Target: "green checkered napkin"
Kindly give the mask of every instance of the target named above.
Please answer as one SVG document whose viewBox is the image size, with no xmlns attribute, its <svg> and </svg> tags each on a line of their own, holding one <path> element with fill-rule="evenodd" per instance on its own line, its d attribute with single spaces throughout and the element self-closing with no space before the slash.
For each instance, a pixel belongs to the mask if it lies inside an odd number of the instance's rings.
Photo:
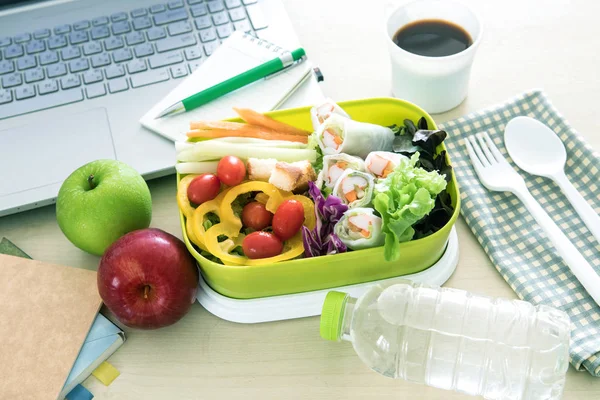
<svg viewBox="0 0 600 400">
<path fill-rule="evenodd" d="M 499 272 L 520 298 L 535 304 L 541 303 L 564 310 L 570 316 L 572 324 L 570 362 L 579 370 L 585 369 L 594 376 L 600 376 L 600 308 L 587 293 L 565 264 L 543 232 L 519 200 L 513 194 L 489 191 L 479 181 L 470 161 L 464 145 L 464 137 L 486 130 L 496 145 L 511 164 L 523 177 L 531 193 L 596 270 L 600 273 L 600 245 L 589 232 L 557 185 L 548 179 L 531 175 L 517 168 L 508 155 L 504 146 L 503 136 L 505 125 L 513 118 L 521 115 L 535 118 L 553 129 L 564 143 L 567 150 L 566 174 L 576 188 L 598 213 L 600 213 L 600 157 L 554 108 L 541 91 L 531 91 L 520 95 L 504 104 L 474 113 L 442 124 L 441 128 L 447 131 L 449 137 L 445 140 L 461 190 L 462 215 Z"/>
</svg>

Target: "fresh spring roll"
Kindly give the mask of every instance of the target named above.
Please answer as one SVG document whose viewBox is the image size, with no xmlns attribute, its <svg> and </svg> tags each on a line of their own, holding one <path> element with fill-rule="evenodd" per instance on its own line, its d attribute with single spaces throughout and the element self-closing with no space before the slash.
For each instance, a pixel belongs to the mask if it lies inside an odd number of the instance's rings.
<svg viewBox="0 0 600 400">
<path fill-rule="evenodd" d="M 339 221 L 335 224 L 334 232 L 347 247 L 353 250 L 356 250 L 381 246 L 384 244 L 384 236 L 382 232 L 382 219 L 374 214 L 374 209 L 359 207 L 347 210 Z"/>
<path fill-rule="evenodd" d="M 318 187 L 322 188 L 323 184 L 329 188 L 333 188 L 340 177 L 346 169 L 351 169 L 363 172 L 365 171 L 365 163 L 361 158 L 344 154 L 338 154 L 334 155 L 323 156 L 323 168 L 321 172 Z"/>
<path fill-rule="evenodd" d="M 398 153 L 382 151 L 375 151 L 370 153 L 365 160 L 366 171 L 371 173 L 377 178 L 384 178 L 396 168 L 399 164 L 401 159 L 406 157 Z"/>
<path fill-rule="evenodd" d="M 371 151 L 391 151 L 394 138 L 394 134 L 391 129 L 379 125 L 355 121 L 336 114 L 333 114 L 320 125 L 316 131 L 317 139 L 324 155 L 344 153 L 361 157 L 364 159 Z"/>
<path fill-rule="evenodd" d="M 322 103 L 318 105 L 313 106 L 310 111 L 312 124 L 313 124 L 313 129 L 317 130 L 318 126 L 320 125 L 328 118 L 333 114 L 337 114 L 349 118 L 351 117 L 338 105 L 332 100 L 328 98 Z"/>
<path fill-rule="evenodd" d="M 349 208 L 362 207 L 366 206 L 371 203 L 375 181 L 372 175 L 365 172 L 357 171 L 347 168 L 337 181 L 332 192 L 333 195 L 341 199 L 344 204 L 347 204 Z"/>
</svg>

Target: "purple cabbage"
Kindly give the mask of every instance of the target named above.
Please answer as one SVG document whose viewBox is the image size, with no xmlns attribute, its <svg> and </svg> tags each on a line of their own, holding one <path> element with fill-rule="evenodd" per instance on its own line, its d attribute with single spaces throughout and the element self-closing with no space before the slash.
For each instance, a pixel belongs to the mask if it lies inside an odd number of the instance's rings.
<svg viewBox="0 0 600 400">
<path fill-rule="evenodd" d="M 329 195 L 326 200 L 319 189 L 313 182 L 309 182 L 309 193 L 315 204 L 316 223 L 315 227 L 312 231 L 303 225 L 302 230 L 303 242 L 305 253 L 305 257 L 313 257 L 341 253 L 346 252 L 347 248 L 333 231 L 335 225 L 342 217 L 344 213 L 348 208 L 340 199 L 335 196 Z"/>
</svg>

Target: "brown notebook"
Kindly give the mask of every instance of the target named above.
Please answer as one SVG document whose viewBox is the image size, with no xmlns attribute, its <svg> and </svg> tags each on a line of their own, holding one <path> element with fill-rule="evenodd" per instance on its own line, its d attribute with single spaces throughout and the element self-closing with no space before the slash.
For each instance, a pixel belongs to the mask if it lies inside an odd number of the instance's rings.
<svg viewBox="0 0 600 400">
<path fill-rule="evenodd" d="M 101 300 L 97 291 L 96 272 L 87 270 L 51 264 L 0 254 L 0 394 L 2 399 L 55 400 L 62 388 L 88 332 L 101 305 Z"/>
</svg>

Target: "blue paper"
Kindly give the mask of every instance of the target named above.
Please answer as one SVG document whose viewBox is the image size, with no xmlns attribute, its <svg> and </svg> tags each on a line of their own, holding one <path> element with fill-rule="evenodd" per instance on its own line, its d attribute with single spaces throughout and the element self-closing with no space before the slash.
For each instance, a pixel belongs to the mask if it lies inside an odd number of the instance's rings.
<svg viewBox="0 0 600 400">
<path fill-rule="evenodd" d="M 69 400 L 89 400 L 93 399 L 94 395 L 84 387 L 80 384 L 79 384 L 72 389 L 70 393 L 66 395 L 66 399 Z"/>
</svg>

